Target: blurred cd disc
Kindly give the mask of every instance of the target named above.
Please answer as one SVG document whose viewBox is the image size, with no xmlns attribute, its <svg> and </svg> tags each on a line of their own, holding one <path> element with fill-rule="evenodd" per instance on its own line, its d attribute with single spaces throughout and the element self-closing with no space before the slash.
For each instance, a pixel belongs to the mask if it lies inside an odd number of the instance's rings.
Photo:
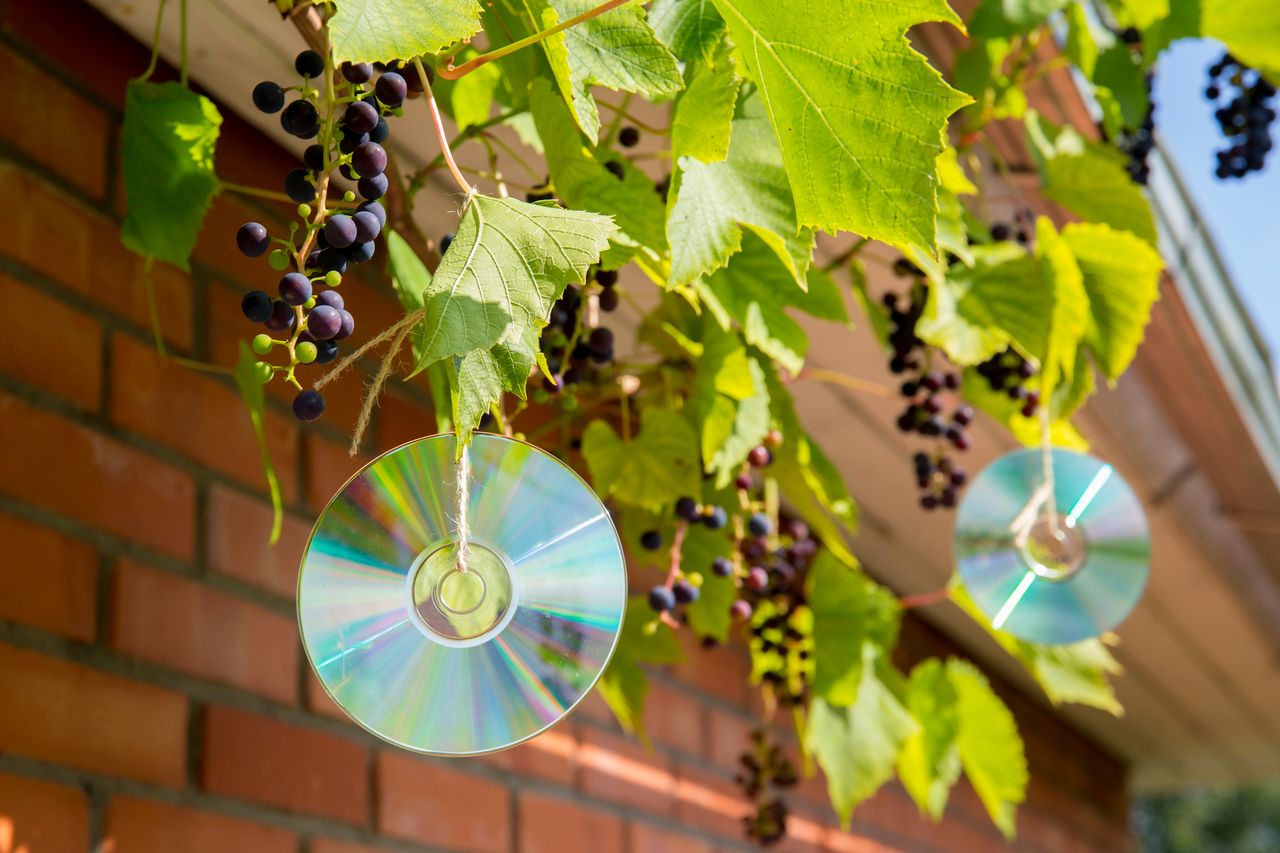
<svg viewBox="0 0 1280 853">
<path fill-rule="evenodd" d="M 454 435 L 439 435 L 414 441 L 380 456 L 356 474 L 330 502 L 316 523 L 301 564 L 297 610 L 304 648 L 325 690 L 357 723 L 391 743 L 419 752 L 455 756 L 492 752 L 520 743 L 561 720 L 595 684 L 616 646 L 625 606 L 626 578 L 622 547 L 608 512 L 590 487 L 562 462 L 534 446 L 501 436 L 476 433 L 469 448 L 468 555 L 465 572 L 457 566 L 457 471 Z"/>
<path fill-rule="evenodd" d="M 1042 451 L 1030 449 L 1008 453 L 983 470 L 968 489 L 957 513 L 955 547 L 959 575 L 973 601 L 991 619 L 993 626 L 1026 640 L 1046 644 L 1066 644 L 1096 636 L 1118 625 L 1138 602 L 1148 578 L 1150 541 L 1145 513 L 1135 493 L 1111 466 L 1087 455 L 1055 448 L 1051 455 L 1054 485 L 1052 507 L 1044 478 Z"/>
</svg>

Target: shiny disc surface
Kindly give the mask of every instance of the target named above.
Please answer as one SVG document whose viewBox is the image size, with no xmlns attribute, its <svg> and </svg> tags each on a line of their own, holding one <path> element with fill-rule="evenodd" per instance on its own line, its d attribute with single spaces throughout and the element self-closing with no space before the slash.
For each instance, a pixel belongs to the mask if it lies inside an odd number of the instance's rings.
<svg viewBox="0 0 1280 853">
<path fill-rule="evenodd" d="M 468 451 L 471 470 L 468 510 L 470 552 L 465 573 L 457 569 L 455 437 L 445 434 L 417 440 L 384 454 L 362 469 L 335 496 L 318 519 L 302 561 L 298 593 L 298 616 L 304 648 L 324 688 L 354 720 L 384 740 L 418 752 L 453 756 L 492 752 L 520 743 L 560 721 L 589 691 L 607 664 L 619 636 L 626 599 L 625 565 L 620 541 L 605 507 L 586 483 L 557 459 L 533 446 L 501 436 L 476 434 Z"/>
<path fill-rule="evenodd" d="M 1147 581 L 1150 559 L 1150 539 L 1145 513 L 1135 493 L 1111 466 L 1090 456 L 1056 448 L 1052 453 L 1057 524 L 1048 509 L 1040 449 L 1028 449 L 1006 454 L 984 469 L 969 487 L 958 510 L 955 532 L 955 550 L 959 574 L 972 599 L 996 627 L 1028 641 L 1049 644 L 1071 643 L 1099 635 L 1117 626 L 1137 604 Z"/>
</svg>

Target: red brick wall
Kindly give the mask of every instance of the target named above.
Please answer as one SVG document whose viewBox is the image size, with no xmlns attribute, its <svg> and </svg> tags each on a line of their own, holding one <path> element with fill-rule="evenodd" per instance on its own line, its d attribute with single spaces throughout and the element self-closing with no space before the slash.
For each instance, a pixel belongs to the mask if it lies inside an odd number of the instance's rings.
<svg viewBox="0 0 1280 853">
<path fill-rule="evenodd" d="M 0 75 L 7 83 L 0 132 L 0 521 L 0 815 L 32 853 L 88 851 L 109 838 L 118 853 L 258 851 L 293 853 L 362 853 L 375 850 L 549 853 L 698 853 L 743 849 L 733 774 L 753 718 L 741 653 L 690 648 L 687 664 L 656 674 L 648 717 L 652 751 L 622 736 L 596 697 L 569 721 L 528 745 L 479 761 L 430 761 L 386 748 L 347 721 L 312 679 L 296 639 L 293 602 L 296 562 L 314 512 L 355 467 L 343 447 L 364 377 L 355 374 L 329 392 L 330 414 L 322 424 L 300 428 L 288 415 L 284 396 L 272 396 L 266 428 L 289 508 L 281 545 L 265 547 L 269 520 L 252 432 L 229 378 L 163 362 L 151 344 L 142 263 L 120 246 L 119 128 L 123 83 L 146 65 L 146 52 L 98 14 L 75 0 L 3 0 Z M 1033 778 L 1029 804 L 1021 811 L 1019 850 L 1116 850 L 1128 847 L 1123 768 L 1031 700 L 1006 692 L 1027 740 Z M 243 260 L 231 247 L 235 226 L 264 209 L 227 195 L 216 201 L 189 275 L 162 266 L 153 273 L 159 314 L 173 353 L 227 365 L 246 329 L 238 314 L 238 293 L 271 277 L 264 264 Z M 820 780 L 797 789 L 792 837 L 783 850 L 1004 850 L 971 789 L 958 788 L 944 824 L 924 823 L 900 788 L 890 787 L 857 811 L 852 835 L 834 831 Z M 219 172 L 230 180 L 276 185 L 290 159 L 228 113 L 218 154 Z M 396 389 L 376 412 L 371 451 L 429 432 L 432 424 L 420 389 Z M 397 309 L 383 282 L 350 280 L 343 287 L 366 336 L 395 319 Z M 948 649 L 943 639 L 914 623 L 907 628 L 907 656 Z"/>
</svg>

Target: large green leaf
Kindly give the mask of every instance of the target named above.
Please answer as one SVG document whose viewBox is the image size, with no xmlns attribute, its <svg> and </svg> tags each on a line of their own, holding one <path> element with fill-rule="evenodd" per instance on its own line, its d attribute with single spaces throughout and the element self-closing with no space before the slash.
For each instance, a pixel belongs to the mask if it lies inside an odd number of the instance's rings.
<svg viewBox="0 0 1280 853">
<path fill-rule="evenodd" d="M 739 84 L 731 69 L 725 65 L 719 68 L 702 68 L 695 72 L 686 91 L 678 98 L 671 122 L 671 157 L 676 160 L 688 155 L 706 164 L 726 159 L 729 150 L 731 123 L 734 114 Z"/>
<path fill-rule="evenodd" d="M 519 348 L 529 329 L 537 332 L 546 324 L 551 307 L 570 282 L 583 282 L 588 267 L 596 261 L 616 229 L 610 219 L 597 214 L 476 195 L 466 206 L 453 241 L 424 292 L 425 315 L 418 333 L 421 348 L 418 369 L 443 358 L 462 357 L 476 350 L 489 350 L 496 346 Z"/>
<path fill-rule="evenodd" d="M 1076 223 L 1065 227 L 1062 236 L 1075 256 L 1083 276 L 1083 285 L 1088 294 L 1090 309 L 1087 343 L 1104 375 L 1113 380 L 1118 379 L 1132 360 L 1141 341 L 1159 290 L 1159 273 L 1163 266 L 1160 256 L 1152 246 L 1129 233 L 1098 224 Z"/>
<path fill-rule="evenodd" d="M 176 82 L 156 83 L 133 79 L 127 86 L 121 145 L 126 209 L 121 235 L 125 245 L 135 253 L 189 270 L 188 261 L 210 203 L 220 185 L 214 171 L 214 152 L 222 119 L 213 102 Z"/>
<path fill-rule="evenodd" d="M 704 320 L 703 355 L 698 361 L 693 400 L 700 427 L 701 456 L 707 472 L 715 474 L 718 489 L 727 486 L 752 449 L 760 444 L 769 432 L 771 421 L 768 392 L 763 368 L 750 355 L 740 335 L 722 330 L 709 316 Z"/>
<path fill-rule="evenodd" d="M 686 62 L 705 61 L 711 58 L 724 40 L 724 22 L 711 0 L 653 0 L 647 19 L 660 40 L 668 46 L 675 56 Z"/>
<path fill-rule="evenodd" d="M 722 531 L 713 531 L 697 524 L 688 526 L 682 550 L 682 570 L 687 573 L 700 573 L 703 579 L 698 599 L 684 608 L 690 627 L 701 637 L 711 637 L 721 642 L 727 642 L 731 623 L 730 608 L 738 593 L 733 578 L 716 576 L 710 569 L 715 557 L 730 556 L 733 541 Z"/>
<path fill-rule="evenodd" d="M 894 595 L 858 570 L 843 564 L 825 550 L 820 551 L 809 570 L 807 595 L 813 615 L 814 669 L 812 688 L 815 696 L 836 707 L 851 705 L 856 700 L 863 677 L 863 645 L 868 642 L 881 649 L 892 648 L 896 641 L 901 610 Z"/>
<path fill-rule="evenodd" d="M 646 21 L 643 6 L 629 3 L 587 20 L 542 41 L 559 89 L 573 113 L 576 123 L 594 144 L 600 125 L 597 107 L 590 93 L 591 86 L 640 94 L 650 101 L 672 96 L 684 87 L 674 55 L 656 36 Z M 544 27 L 572 18 L 597 6 L 596 0 L 549 0 L 526 0 L 526 5 Z"/>
<path fill-rule="evenodd" d="M 1280 83 L 1280 18 L 1273 0 L 1200 0 L 1201 28 L 1202 34 L 1223 42 L 1232 54 L 1242 62 L 1263 72 L 1274 83 Z"/>
<path fill-rule="evenodd" d="M 1107 0 L 1113 7 L 1117 7 L 1125 13 L 1132 24 L 1140 29 L 1146 29 L 1157 21 L 1167 16 L 1170 12 L 1171 0 Z M 1174 4 L 1180 0 L 1173 0 Z"/>
<path fill-rule="evenodd" d="M 643 720 L 645 703 L 649 688 L 647 675 L 639 664 L 677 664 L 684 656 L 673 630 L 655 620 L 644 597 L 639 596 L 629 599 L 619 640 L 610 663 L 597 684 L 598 690 L 625 730 L 644 736 Z"/>
<path fill-rule="evenodd" d="M 1084 0 L 1072 0 L 1065 10 L 1065 17 L 1068 28 L 1067 38 L 1063 48 L 1066 56 L 1086 77 L 1092 77 L 1099 51 L 1097 42 L 1092 32 L 1084 4 Z"/>
<path fill-rule="evenodd" d="M 494 100 L 502 84 L 503 70 L 497 63 L 488 63 L 453 82 L 449 95 L 452 116 L 459 132 L 471 126 L 481 124 L 489 119 Z"/>
<path fill-rule="evenodd" d="M 1140 188 L 1127 175 L 1123 155 L 1112 147 L 1086 140 L 1073 129 L 1055 127 L 1033 112 L 1026 116 L 1028 140 L 1041 171 L 1045 194 L 1086 220 L 1110 225 L 1115 228 L 1132 232 L 1153 246 L 1157 244 L 1155 221 L 1148 201 Z"/>
<path fill-rule="evenodd" d="M 1025 798 L 1028 774 L 1022 743 L 1012 714 L 991 689 L 985 677 L 969 663 L 952 658 L 946 665 L 949 680 L 956 694 L 957 746 L 964 771 L 992 819 L 1009 839 L 1015 834 L 1015 809 Z"/>
<path fill-rule="evenodd" d="M 388 273 L 402 308 L 409 314 L 421 309 L 431 277 L 423 262 L 399 233 L 388 228 L 384 233 Z M 450 374 L 456 372 L 452 363 L 437 361 L 426 369 L 438 432 L 453 431 L 453 394 Z M 414 327 L 409 337 L 415 364 L 421 361 L 423 352 L 422 329 L 420 325 Z"/>
<path fill-rule="evenodd" d="M 934 658 L 919 663 L 911 673 L 907 689 L 907 708 L 920 727 L 905 743 L 898 760 L 898 773 L 903 786 L 916 802 L 919 809 L 936 821 L 941 819 L 952 787 L 962 771 L 957 741 L 959 723 L 956 710 L 957 695 L 941 660 Z"/>
<path fill-rule="evenodd" d="M 657 511 L 667 508 L 679 498 L 700 493 L 701 479 L 699 472 L 697 436 L 692 426 L 679 414 L 663 408 L 651 408 L 644 411 L 639 434 L 631 442 L 624 442 L 609 424 L 601 420 L 594 420 L 587 426 L 582 439 L 582 453 L 588 464 L 595 489 L 603 495 L 611 496 L 621 503 Z"/>
<path fill-rule="evenodd" d="M 797 224 L 796 209 L 780 150 L 759 95 L 742 97 L 737 116 L 732 123 L 726 160 L 706 164 L 693 157 L 683 157 L 678 160 L 679 171 L 666 224 L 671 250 L 670 282 L 675 285 L 684 284 L 724 266 L 742 246 L 743 226 L 750 228 L 779 256 L 797 282 L 803 283 L 813 247 L 813 232 Z"/>
<path fill-rule="evenodd" d="M 975 36 L 985 38 L 1010 36 L 1015 34 L 1028 32 L 1046 21 L 1048 17 L 1066 5 L 1069 0 L 982 0 L 969 21 L 969 31 Z"/>
<path fill-rule="evenodd" d="M 1139 57 L 1124 42 L 1116 42 L 1097 57 L 1092 78 L 1095 85 L 1106 87 L 1118 106 L 1125 127 L 1135 129 L 1141 126 L 1150 108 L 1150 103 L 1145 81 L 1146 71 Z"/>
<path fill-rule="evenodd" d="M 831 801 L 842 823 L 847 826 L 853 808 L 868 797 L 893 776 L 894 769 L 903 746 L 919 729 L 900 699 L 878 677 L 879 651 L 869 642 L 862 647 L 861 677 L 854 704 L 840 708 L 816 697 L 811 705 L 805 744 L 808 752 L 814 756 L 826 775 Z"/>
<path fill-rule="evenodd" d="M 336 14 L 328 21 L 335 60 L 353 62 L 388 62 L 399 59 L 406 60 L 426 54 L 434 54 L 455 43 L 469 38 L 480 31 L 481 4 L 475 0 L 438 0 L 428 3 L 417 0 L 338 0 Z"/>
<path fill-rule="evenodd" d="M 943 147 L 942 134 L 949 116 L 966 103 L 904 38 L 906 29 L 927 21 L 961 22 L 944 0 L 899 0 L 891 5 L 873 0 L 716 0 L 746 73 L 758 85 L 781 146 L 801 225 L 833 232 L 847 230 L 889 242 L 933 246 L 935 235 L 936 157 Z"/>
<path fill-rule="evenodd" d="M 263 383 L 256 373 L 258 360 L 244 342 L 240 341 L 238 345 L 239 357 L 233 373 L 233 377 L 248 411 L 259 446 L 264 475 L 273 507 L 273 521 L 269 537 L 269 544 L 274 545 L 281 535 L 283 518 L 283 499 L 278 477 L 274 469 L 266 439 L 264 421 L 265 417 Z"/>
</svg>

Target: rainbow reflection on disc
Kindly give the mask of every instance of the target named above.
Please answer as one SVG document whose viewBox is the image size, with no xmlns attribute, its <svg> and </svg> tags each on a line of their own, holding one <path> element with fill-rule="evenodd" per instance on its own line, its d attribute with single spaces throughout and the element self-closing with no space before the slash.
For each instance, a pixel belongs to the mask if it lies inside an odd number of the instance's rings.
<svg viewBox="0 0 1280 853">
<path fill-rule="evenodd" d="M 604 670 L 619 638 L 626 598 L 626 574 L 621 544 L 608 512 L 590 487 L 560 461 L 536 447 L 506 437 L 477 433 L 470 446 L 469 552 L 464 573 L 457 570 L 455 437 L 449 433 L 416 440 L 376 458 L 349 481 L 320 515 L 302 560 L 298 593 L 298 617 L 304 648 L 319 679 L 332 698 L 359 724 L 390 743 L 418 752 L 457 756 L 490 752 L 518 744 L 557 723 L 584 697 Z"/>
<path fill-rule="evenodd" d="M 1140 599 L 1149 574 L 1150 540 L 1145 513 L 1135 493 L 1111 466 L 1087 455 L 1059 449 L 1051 451 L 1057 524 L 1049 511 L 1040 449 L 1028 449 L 1005 454 L 983 470 L 969 487 L 958 509 L 954 541 L 959 575 L 974 603 L 991 619 L 993 626 L 1025 640 L 1047 644 L 1066 644 L 1094 637 L 1119 625 Z"/>
</svg>

